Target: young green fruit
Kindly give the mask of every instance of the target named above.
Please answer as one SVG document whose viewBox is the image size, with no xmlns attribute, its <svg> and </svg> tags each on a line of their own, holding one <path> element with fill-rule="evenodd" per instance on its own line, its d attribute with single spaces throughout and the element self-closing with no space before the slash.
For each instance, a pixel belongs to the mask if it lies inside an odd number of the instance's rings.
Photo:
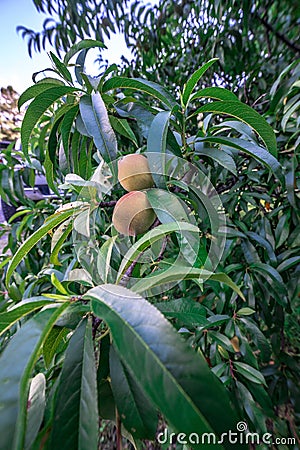
<svg viewBox="0 0 300 450">
<path fill-rule="evenodd" d="M 153 223 L 156 217 L 156 216 L 149 202 L 145 193 L 140 191 L 131 191 L 120 198 L 116 204 L 113 212 L 112 221 L 114 226 L 119 233 L 129 236 L 134 236 L 146 232 Z"/>
<path fill-rule="evenodd" d="M 140 154 L 131 154 L 127 155 L 118 161 L 118 178 L 120 183 L 125 190 L 129 191 L 136 191 L 146 189 L 153 187 L 154 183 L 150 170 L 148 162 L 146 157 Z"/>
</svg>

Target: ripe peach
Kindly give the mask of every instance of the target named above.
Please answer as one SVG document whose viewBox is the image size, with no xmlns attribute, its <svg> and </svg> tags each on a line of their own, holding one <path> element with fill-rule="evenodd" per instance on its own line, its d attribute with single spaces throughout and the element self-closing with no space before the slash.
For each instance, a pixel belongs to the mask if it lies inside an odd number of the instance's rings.
<svg viewBox="0 0 300 450">
<path fill-rule="evenodd" d="M 156 216 L 149 202 L 145 193 L 141 191 L 131 191 L 120 198 L 116 204 L 113 212 L 112 221 L 114 226 L 119 233 L 129 236 L 134 236 L 146 232 L 153 223 L 156 217 Z"/>
<path fill-rule="evenodd" d="M 118 162 L 118 178 L 123 188 L 128 191 L 136 191 L 145 189 L 153 187 L 154 184 L 147 159 L 146 157 L 140 154 L 130 154 L 125 156 L 120 160 Z"/>
</svg>

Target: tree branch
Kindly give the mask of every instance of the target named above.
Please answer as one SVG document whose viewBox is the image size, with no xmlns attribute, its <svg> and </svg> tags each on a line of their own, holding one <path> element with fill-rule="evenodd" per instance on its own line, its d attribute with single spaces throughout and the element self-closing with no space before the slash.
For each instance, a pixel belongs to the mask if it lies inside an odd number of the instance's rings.
<svg viewBox="0 0 300 450">
<path fill-rule="evenodd" d="M 262 16 L 261 18 L 257 12 L 255 15 L 260 22 L 265 26 L 265 28 L 271 32 L 280 40 L 291 49 L 297 53 L 300 53 L 300 46 L 291 41 L 282 34 L 274 29 L 274 27 L 264 18 Z"/>
</svg>

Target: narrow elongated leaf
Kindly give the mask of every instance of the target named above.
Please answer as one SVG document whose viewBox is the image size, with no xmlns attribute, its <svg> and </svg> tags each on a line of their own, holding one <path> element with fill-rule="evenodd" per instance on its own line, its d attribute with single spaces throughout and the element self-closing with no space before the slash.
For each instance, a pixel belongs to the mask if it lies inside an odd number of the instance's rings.
<svg viewBox="0 0 300 450">
<path fill-rule="evenodd" d="M 54 65 L 56 68 L 59 75 L 61 76 L 67 81 L 71 83 L 72 83 L 72 78 L 71 74 L 68 69 L 64 63 L 60 61 L 54 53 L 50 51 L 50 56 L 52 60 Z"/>
<path fill-rule="evenodd" d="M 72 230 L 73 225 L 72 221 L 66 225 L 66 226 L 62 228 L 60 233 L 59 236 L 57 234 L 56 237 L 57 239 L 53 248 L 52 250 L 51 248 L 50 262 L 55 265 L 61 265 L 60 261 L 58 260 L 58 256 L 60 249 L 61 251 L 62 246 L 68 237 Z M 53 243 L 53 238 L 52 240 L 52 245 Z"/>
<path fill-rule="evenodd" d="M 79 105 L 82 119 L 89 134 L 93 137 L 95 144 L 105 161 L 109 162 L 115 159 L 117 154 L 117 139 L 109 121 L 108 114 L 104 103 L 99 93 L 95 93 L 90 96 L 83 96 L 80 101 Z"/>
<path fill-rule="evenodd" d="M 37 314 L 31 319 L 27 321 L 13 337 L 4 350 L 0 359 L 0 384 L 6 388 L 0 390 L 0 432 L 1 436 L 0 445 L 0 450 L 23 450 L 24 446 L 29 381 L 34 365 L 40 353 L 41 347 L 55 322 L 67 306 L 67 304 L 63 304 L 58 308 L 49 308 Z"/>
<path fill-rule="evenodd" d="M 53 358 L 58 347 L 62 341 L 70 331 L 66 328 L 59 327 L 55 326 L 57 327 L 53 327 L 46 340 L 44 343 L 43 348 L 43 353 L 45 364 L 47 368 L 49 367 Z"/>
<path fill-rule="evenodd" d="M 121 119 L 113 116 L 109 116 L 109 119 L 112 126 L 115 131 L 121 135 L 129 139 L 138 147 L 138 143 L 135 135 L 129 125 L 126 119 Z"/>
<path fill-rule="evenodd" d="M 69 152 L 71 137 L 71 132 L 75 118 L 78 114 L 79 108 L 78 104 L 65 113 L 65 114 L 61 123 L 61 129 L 62 141 L 64 150 L 67 160 L 69 159 Z M 70 163 L 69 166 L 70 168 Z"/>
<path fill-rule="evenodd" d="M 160 302 L 155 304 L 156 308 L 160 310 L 166 317 L 170 317 L 175 318 L 187 326 L 200 326 L 205 325 L 209 322 L 206 318 L 206 309 L 200 304 L 192 300 L 184 298 L 180 298 L 169 301 Z"/>
<path fill-rule="evenodd" d="M 290 268 L 297 264 L 300 264 L 300 256 L 293 256 L 295 257 L 288 258 L 288 259 L 283 261 L 277 268 L 278 273 L 279 272 L 282 272 L 289 269 Z"/>
<path fill-rule="evenodd" d="M 162 111 L 157 114 L 153 120 L 150 127 L 148 135 L 147 144 L 147 156 L 151 172 L 155 183 L 157 187 L 164 188 L 166 187 L 166 182 L 164 174 L 166 173 L 166 168 L 165 168 L 167 161 L 165 156 L 169 123 L 171 111 Z"/>
<path fill-rule="evenodd" d="M 200 434 L 204 432 L 215 432 L 219 434 L 229 429 L 234 429 L 237 420 L 228 399 L 226 391 L 219 381 L 211 372 L 205 360 L 199 353 L 195 353 L 180 337 L 171 325 L 154 306 L 138 295 L 127 289 L 114 285 L 104 285 L 90 290 L 84 297 L 91 299 L 93 312 L 107 322 L 111 331 L 115 347 L 130 368 L 136 382 L 140 384 L 147 396 L 163 414 L 169 423 L 175 430 L 189 434 L 196 431 Z M 223 448 L 219 445 L 207 445 L 207 448 Z M 193 449 L 200 449 L 203 445 L 195 444 Z M 224 443 L 225 447 L 229 448 L 228 444 Z"/>
<path fill-rule="evenodd" d="M 164 153 L 166 149 L 166 144 L 168 127 L 171 113 L 171 111 L 162 111 L 157 114 L 154 119 L 150 127 L 148 136 L 147 145 L 147 152 L 152 153 Z"/>
<path fill-rule="evenodd" d="M 252 129 L 256 131 L 263 141 L 271 154 L 276 157 L 277 155 L 277 147 L 276 140 L 274 132 L 272 128 L 266 121 L 262 116 L 253 109 L 247 105 L 240 102 L 234 101 L 219 101 L 207 104 L 201 107 L 197 111 L 197 113 L 204 112 L 210 112 L 220 114 L 225 114 L 237 118 L 243 122 L 249 125 Z"/>
<path fill-rule="evenodd" d="M 180 200 L 177 196 L 165 190 L 159 189 L 152 189 L 147 192 L 148 199 L 158 218 L 162 224 L 166 223 L 186 221 L 192 223 L 193 218 L 190 213 L 184 202 Z M 197 259 L 199 247 L 199 235 L 195 234 L 195 232 L 190 232 L 181 230 L 177 235 L 178 244 L 180 248 L 180 254 L 185 258 L 187 262 L 193 265 Z"/>
<path fill-rule="evenodd" d="M 267 252 L 271 262 L 275 264 L 277 263 L 277 259 L 276 257 L 273 249 L 272 246 L 269 241 L 268 241 L 258 234 L 250 231 L 245 234 L 250 238 L 266 249 Z"/>
<path fill-rule="evenodd" d="M 158 271 L 153 274 L 146 277 L 134 284 L 132 290 L 138 293 L 142 293 L 147 291 L 157 286 L 184 279 L 197 280 L 210 280 L 219 282 L 224 284 L 230 287 L 245 301 L 245 297 L 244 296 L 236 284 L 224 273 L 213 273 L 203 269 L 200 269 L 187 266 L 182 266 L 178 264 L 175 264 L 168 269 Z"/>
<path fill-rule="evenodd" d="M 53 303 L 53 299 L 47 299 L 44 297 L 33 297 L 33 298 L 25 300 L 19 303 L 13 308 L 6 312 L 0 314 L 0 336 L 4 333 L 10 328 L 18 321 L 27 315 L 36 310 L 41 308 L 46 305 Z"/>
<path fill-rule="evenodd" d="M 74 210 L 71 209 L 55 215 L 49 220 L 40 228 L 38 230 L 28 237 L 26 241 L 19 247 L 17 251 L 12 258 L 7 269 L 6 278 L 6 284 L 8 284 L 13 273 L 16 268 L 29 251 L 33 248 L 35 244 L 39 241 L 51 230 L 74 214 Z"/>
<path fill-rule="evenodd" d="M 277 270 L 271 266 L 267 264 L 261 263 L 256 262 L 250 266 L 252 270 L 262 274 L 263 275 L 270 277 L 271 281 L 276 284 L 276 289 L 278 289 L 280 293 L 287 295 L 287 290 L 284 282 L 281 276 Z"/>
<path fill-rule="evenodd" d="M 224 167 L 235 175 L 237 174 L 236 167 L 236 165 L 232 157 L 227 153 L 226 152 L 219 149 L 213 148 L 197 148 L 197 144 L 195 144 L 195 154 L 209 157 L 216 162 Z"/>
<path fill-rule="evenodd" d="M 262 384 L 266 385 L 265 379 L 264 378 L 262 374 L 256 369 L 247 364 L 239 362 L 233 362 L 235 368 L 236 368 L 237 372 L 244 376 L 244 377 L 253 382 L 258 384 Z"/>
<path fill-rule="evenodd" d="M 64 64 L 67 64 L 74 55 L 82 50 L 86 50 L 92 48 L 97 48 L 95 47 L 102 48 L 106 48 L 105 44 L 102 42 L 98 40 L 88 39 L 84 39 L 79 42 L 73 45 L 67 53 L 65 54 L 64 59 Z"/>
<path fill-rule="evenodd" d="M 51 88 L 63 85 L 63 81 L 56 80 L 57 82 L 53 81 L 36 83 L 35 85 L 31 86 L 22 93 L 18 100 L 18 108 L 20 109 L 22 105 L 23 105 L 28 101 L 36 97 L 43 92 Z"/>
<path fill-rule="evenodd" d="M 120 359 L 116 351 L 112 345 L 110 348 L 110 373 L 112 389 L 116 403 L 122 422 L 127 430 L 134 438 L 141 439 L 154 439 L 158 420 L 157 413 L 155 409 L 124 365 Z"/>
<path fill-rule="evenodd" d="M 33 130 L 35 126 L 39 120 L 48 108 L 56 101 L 63 96 L 67 94 L 74 93 L 79 91 L 79 89 L 73 87 L 65 86 L 58 86 L 56 87 L 52 87 L 41 93 L 31 102 L 27 109 L 22 123 L 21 132 L 21 136 L 22 150 L 26 158 L 28 158 L 28 146 L 30 137 Z"/>
<path fill-rule="evenodd" d="M 38 373 L 32 380 L 30 386 L 28 402 L 28 408 L 26 428 L 25 446 L 25 450 L 30 450 L 35 439 L 38 433 L 43 420 L 44 413 L 46 402 L 45 394 L 46 388 L 46 380 L 44 374 Z"/>
<path fill-rule="evenodd" d="M 189 102 L 190 97 L 196 85 L 202 76 L 209 68 L 212 64 L 218 60 L 218 58 L 213 58 L 193 73 L 189 79 L 184 87 L 182 98 L 183 105 L 186 106 Z"/>
<path fill-rule="evenodd" d="M 282 178 L 282 168 L 278 160 L 265 149 L 248 141 L 242 139 L 223 137 L 214 136 L 212 137 L 202 138 L 199 140 L 203 141 L 221 144 L 233 147 L 251 156 L 257 160 L 262 164 L 266 166 L 276 174 L 280 178 Z"/>
<path fill-rule="evenodd" d="M 253 320 L 249 319 L 241 318 L 240 320 L 245 326 L 253 341 L 259 350 L 260 351 L 260 355 L 262 359 L 264 362 L 268 362 L 270 358 L 271 354 L 271 348 L 269 343 L 267 339 L 264 334 L 260 330 Z"/>
<path fill-rule="evenodd" d="M 141 78 L 134 78 L 130 79 L 125 77 L 113 77 L 104 83 L 102 91 L 106 92 L 113 89 L 123 88 L 141 91 L 156 98 L 162 102 L 166 106 L 170 109 L 177 104 L 175 99 L 168 91 L 158 84 Z"/>
<path fill-rule="evenodd" d="M 217 100 L 226 101 L 239 101 L 239 100 L 234 93 L 224 88 L 218 87 L 210 87 L 202 89 L 201 90 L 197 92 L 192 96 L 190 101 L 192 102 L 200 98 L 212 98 Z"/>
<path fill-rule="evenodd" d="M 92 329 L 91 320 L 87 319 L 83 319 L 75 331 L 70 340 L 66 353 L 57 393 L 57 400 L 55 405 L 53 426 L 50 438 L 50 448 L 59 448 L 85 450 L 97 450 L 98 436 L 98 411 L 97 404 L 96 369 L 92 335 Z"/>
<path fill-rule="evenodd" d="M 138 256 L 142 252 L 148 247 L 168 234 L 178 231 L 188 231 L 193 232 L 198 234 L 200 229 L 196 226 L 186 222 L 174 222 L 163 225 L 160 225 L 149 231 L 144 235 L 128 250 L 124 256 L 120 266 L 117 278 L 117 282 L 119 282 L 127 268 Z"/>
</svg>

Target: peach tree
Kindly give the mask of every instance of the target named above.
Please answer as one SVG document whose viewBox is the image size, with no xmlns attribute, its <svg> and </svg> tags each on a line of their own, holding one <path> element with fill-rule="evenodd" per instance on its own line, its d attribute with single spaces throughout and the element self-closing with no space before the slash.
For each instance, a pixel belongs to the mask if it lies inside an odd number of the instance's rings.
<svg viewBox="0 0 300 450">
<path fill-rule="evenodd" d="M 111 66 L 97 78 L 84 73 L 84 61 L 89 48 L 104 45 L 98 41 L 84 40 L 72 47 L 62 61 L 51 53 L 53 77 L 40 78 L 20 96 L 19 107 L 28 103 L 21 131 L 23 156 L 30 162 L 37 160 L 41 163 L 49 186 L 57 196 L 52 205 L 54 212 L 15 250 L 6 267 L 7 296 L 2 304 L 0 327 L 1 336 L 0 403 L 1 449 L 45 448 L 100 449 L 99 418 L 111 420 L 116 425 L 116 448 L 122 448 L 122 434 L 138 449 L 143 448 L 143 440 L 155 440 L 159 416 L 170 433 L 214 433 L 218 440 L 224 432 L 236 431 L 238 422 L 246 421 L 251 432 L 267 434 L 267 419 L 274 421 L 272 432 L 279 434 L 273 406 L 265 374 L 273 368 L 277 344 L 272 341 L 272 322 L 290 308 L 290 293 L 295 287 L 293 283 L 287 289 L 281 274 L 299 262 L 291 251 L 289 263 L 281 262 L 269 241 L 270 228 L 263 213 L 276 208 L 274 196 L 264 188 L 272 181 L 275 192 L 285 192 L 287 179 L 278 160 L 275 134 L 266 120 L 253 109 L 239 101 L 231 91 L 218 87 L 201 87 L 201 76 L 216 62 L 212 59 L 198 69 L 174 95 L 162 86 L 142 78 L 128 78 L 117 75 L 117 66 Z M 34 277 L 24 271 L 24 265 L 38 244 L 43 267 Z M 14 300 L 10 292 L 23 283 L 22 299 Z M 283 219 L 278 234 L 277 249 L 283 244 Z M 232 444 L 225 439 L 216 448 L 229 448 Z M 50 253 L 43 253 L 43 245 L 50 245 Z M 200 442 L 193 442 L 192 448 L 202 448 Z M 243 440 L 238 448 L 248 448 Z M 76 56 L 75 65 L 69 62 Z"/>
</svg>

